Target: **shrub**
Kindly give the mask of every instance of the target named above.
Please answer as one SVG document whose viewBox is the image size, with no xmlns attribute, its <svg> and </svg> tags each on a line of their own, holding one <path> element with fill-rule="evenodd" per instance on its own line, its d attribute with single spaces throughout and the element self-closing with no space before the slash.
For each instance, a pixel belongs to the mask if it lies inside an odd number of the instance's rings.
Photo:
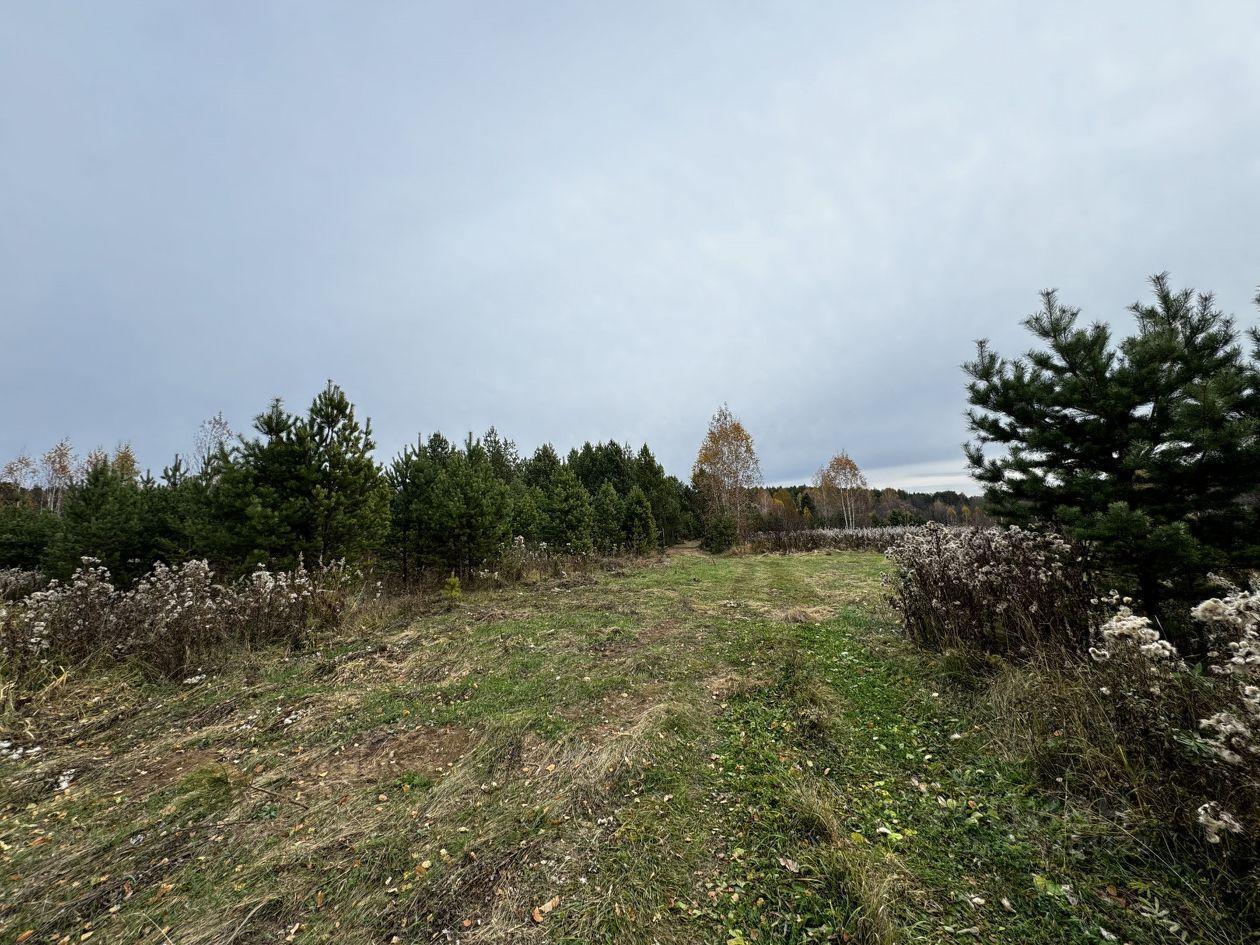
<svg viewBox="0 0 1260 945">
<path fill-rule="evenodd" d="M 1206 601 L 1191 611 L 1215 644 L 1206 666 L 1189 666 L 1149 618 L 1134 613 L 1127 600 L 1113 594 L 1104 600 L 1115 612 L 1093 632 L 1088 658 L 1064 663 L 1010 665 L 994 684 L 996 730 L 1045 777 L 1090 782 L 1094 796 L 1110 799 L 1109 807 L 1145 814 L 1143 821 L 1175 841 L 1222 849 L 1244 869 L 1260 850 L 1260 637 L 1260 600 L 1254 587 L 1248 592 L 1233 587 L 1225 597 Z"/>
<path fill-rule="evenodd" d="M 590 554 L 572 554 L 567 548 L 556 549 L 544 542 L 528 543 L 523 536 L 516 536 L 502 554 L 494 571 L 484 570 L 477 573 L 476 577 L 499 584 L 511 583 L 543 578 L 555 578 L 576 572 L 583 572 L 597 564 Z"/>
<path fill-rule="evenodd" d="M 0 601 L 16 600 L 24 597 L 43 586 L 46 581 L 41 571 L 25 570 L 18 568 L 0 568 Z"/>
<path fill-rule="evenodd" d="M 727 551 L 734 546 L 738 538 L 738 530 L 734 517 L 720 512 L 714 512 L 705 521 L 701 543 L 701 547 L 710 553 L 717 554 Z"/>
<path fill-rule="evenodd" d="M 887 553 L 895 565 L 891 601 L 903 619 L 908 635 L 917 642 L 941 648 L 968 644 L 999 655 L 1029 655 L 1036 651 L 1084 652 L 1093 623 L 1090 582 L 1081 550 L 1056 535 L 1011 528 L 950 528 L 934 523 L 905 531 Z"/>
<path fill-rule="evenodd" d="M 1182 785 L 1193 785 L 1203 798 L 1194 815 L 1208 842 L 1217 845 L 1228 834 L 1249 834 L 1249 844 L 1256 844 L 1260 827 L 1260 599 L 1258 582 L 1249 591 L 1230 586 L 1226 597 L 1209 599 L 1191 610 L 1192 617 L 1204 626 L 1211 645 L 1206 674 L 1200 676 L 1188 667 L 1147 618 L 1135 615 L 1125 606 L 1100 629 L 1098 646 L 1091 648 L 1091 656 L 1116 683 L 1111 686 L 1113 698 L 1124 705 L 1143 700 L 1154 704 L 1147 712 L 1157 720 L 1146 728 L 1164 728 L 1180 707 L 1167 697 L 1168 681 L 1178 683 L 1186 676 L 1195 676 L 1206 693 L 1207 712 L 1196 706 L 1197 726 L 1175 734 L 1186 750 L 1175 775 Z"/>
<path fill-rule="evenodd" d="M 309 571 L 300 563 L 290 573 L 261 570 L 231 585 L 217 584 L 206 561 L 191 561 L 174 568 L 159 563 L 128 592 L 114 587 L 108 570 L 93 559 L 84 559 L 83 564 L 65 584 L 56 581 L 16 602 L 0 605 L 1 656 L 6 687 L 25 687 L 39 679 L 54 663 L 76 663 L 104 657 L 137 659 L 164 676 L 178 677 L 219 646 L 230 644 L 300 643 L 309 632 L 328 629 L 339 623 L 353 580 L 341 563 Z"/>
</svg>

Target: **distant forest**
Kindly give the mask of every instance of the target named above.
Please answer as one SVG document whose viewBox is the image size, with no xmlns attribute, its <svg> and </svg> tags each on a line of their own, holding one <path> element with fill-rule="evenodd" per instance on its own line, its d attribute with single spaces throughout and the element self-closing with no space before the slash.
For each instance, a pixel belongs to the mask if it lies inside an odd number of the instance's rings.
<svg viewBox="0 0 1260 945">
<path fill-rule="evenodd" d="M 922 524 L 933 522 L 949 525 L 990 525 L 983 498 L 968 496 L 958 491 L 916 492 L 890 488 L 866 488 L 857 490 L 853 519 L 847 523 L 842 511 L 824 512 L 817 485 L 795 485 L 764 490 L 758 501 L 764 530 L 822 527 L 855 527 Z"/>
</svg>

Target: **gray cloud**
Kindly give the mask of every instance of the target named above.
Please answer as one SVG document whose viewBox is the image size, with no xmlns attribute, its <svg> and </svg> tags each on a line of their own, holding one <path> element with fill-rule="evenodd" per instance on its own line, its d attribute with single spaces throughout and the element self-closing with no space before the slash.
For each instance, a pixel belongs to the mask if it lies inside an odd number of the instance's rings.
<svg viewBox="0 0 1260 945">
<path fill-rule="evenodd" d="M 528 448 L 547 439 L 564 448 L 591 437 L 649 441 L 670 470 L 684 475 L 712 408 L 726 399 L 756 435 L 768 480 L 802 481 L 826 455 L 844 446 L 884 484 L 961 481 L 962 361 L 979 335 L 1014 354 L 1026 345 L 1017 324 L 1045 285 L 1118 327 L 1150 272 L 1169 268 L 1178 282 L 1217 290 L 1224 306 L 1251 323 L 1260 257 L 1260 7 L 1238 4 L 921 5 L 749 7 L 573 3 L 548 7 L 413 5 L 29 5 L 11 11 L 0 41 L 0 389 L 9 408 L 0 427 L 0 455 L 41 448 L 66 433 L 83 447 L 130 439 L 154 467 L 188 446 L 197 421 L 221 408 L 239 428 L 276 393 L 299 407 L 331 376 L 372 416 L 386 455 L 421 431 L 501 428 Z"/>
</svg>

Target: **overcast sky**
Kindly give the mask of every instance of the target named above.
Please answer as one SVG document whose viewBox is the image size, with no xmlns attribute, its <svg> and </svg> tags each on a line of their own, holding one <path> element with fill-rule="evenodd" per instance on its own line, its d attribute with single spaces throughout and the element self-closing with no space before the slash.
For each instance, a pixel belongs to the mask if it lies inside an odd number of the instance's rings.
<svg viewBox="0 0 1260 945">
<path fill-rule="evenodd" d="M 669 470 L 685 477 L 711 412 L 725 400 L 753 432 L 768 481 L 802 481 L 830 454 L 845 447 L 879 485 L 962 486 L 963 362 L 982 335 L 1011 355 L 1027 346 L 1019 323 L 1049 285 L 1090 316 L 1123 324 L 1149 273 L 1169 269 L 1176 283 L 1211 289 L 1247 325 L 1260 273 L 1260 3 L 1067 3 L 642 3 L 65 3 L 5 2 L 0 37 L 0 459 L 70 436 L 82 449 L 129 440 L 155 470 L 190 445 L 199 421 L 221 409 L 239 430 L 277 394 L 299 409 L 332 377 L 373 421 L 383 460 L 419 432 L 500 429 L 527 450 L 548 439 L 564 450 L 588 438 L 650 443 Z"/>
</svg>

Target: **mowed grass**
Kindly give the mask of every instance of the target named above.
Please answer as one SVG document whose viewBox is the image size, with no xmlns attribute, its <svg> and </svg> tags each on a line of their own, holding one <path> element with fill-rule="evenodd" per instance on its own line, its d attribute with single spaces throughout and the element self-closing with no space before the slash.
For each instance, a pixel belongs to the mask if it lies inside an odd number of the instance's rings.
<svg viewBox="0 0 1260 945">
<path fill-rule="evenodd" d="M 66 678 L 32 717 L 8 720 L 10 742 L 38 752 L 2 762 L 0 837 L 4 871 L 0 940 L 39 942 L 642 942 L 1240 942 L 1249 934 L 1213 903 L 1209 880 L 1171 864 L 1143 840 L 1032 784 L 1018 758 L 1003 757 L 988 739 L 983 696 L 951 683 L 950 665 L 900 641 L 882 599 L 883 558 L 863 553 L 821 553 L 789 557 L 677 555 L 626 571 L 472 595 L 450 612 L 419 598 L 376 602 L 357 609 L 339 635 L 301 653 L 234 653 L 198 683 L 154 683 L 132 668 Z"/>
</svg>

